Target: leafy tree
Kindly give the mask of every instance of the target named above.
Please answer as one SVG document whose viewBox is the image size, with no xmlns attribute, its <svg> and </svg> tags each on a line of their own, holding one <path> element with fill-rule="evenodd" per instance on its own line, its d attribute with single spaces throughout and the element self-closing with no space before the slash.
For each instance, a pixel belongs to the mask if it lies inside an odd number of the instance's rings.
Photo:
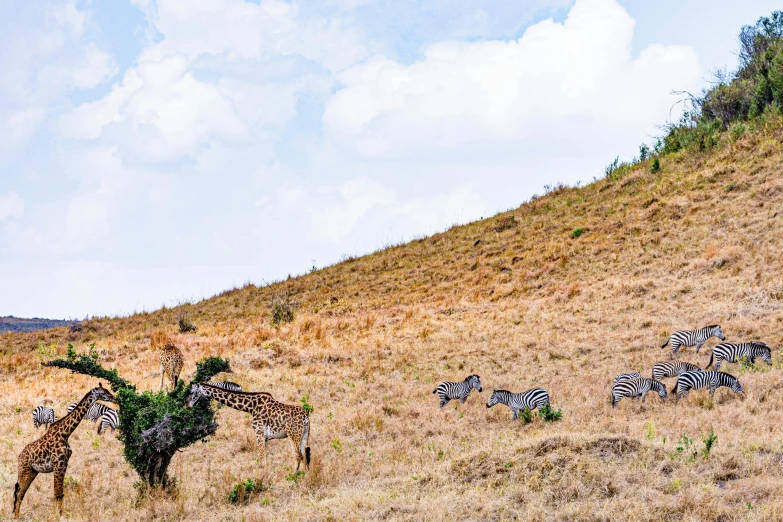
<svg viewBox="0 0 783 522">
<path fill-rule="evenodd" d="M 77 353 L 70 344 L 65 359 L 57 359 L 47 362 L 44 366 L 63 368 L 79 373 L 103 379 L 109 382 L 119 407 L 119 438 L 124 445 L 124 458 L 149 486 L 166 486 L 168 482 L 167 470 L 172 458 L 177 451 L 215 433 L 218 426 L 214 421 L 215 410 L 211 408 L 208 401 L 201 401 L 188 410 L 184 407 L 190 385 L 180 381 L 177 387 L 169 392 L 137 392 L 136 387 L 120 376 L 115 369 L 107 370 L 98 363 L 99 356 L 93 344 L 87 353 Z M 207 357 L 197 363 L 197 372 L 192 382 L 202 382 L 221 372 L 231 372 L 229 360 L 217 357 Z"/>
</svg>

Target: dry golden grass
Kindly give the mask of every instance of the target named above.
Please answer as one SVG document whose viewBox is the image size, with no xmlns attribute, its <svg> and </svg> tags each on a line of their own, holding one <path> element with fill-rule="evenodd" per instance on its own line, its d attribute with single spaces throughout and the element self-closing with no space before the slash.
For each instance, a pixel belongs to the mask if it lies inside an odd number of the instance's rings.
<svg viewBox="0 0 783 522">
<path fill-rule="evenodd" d="M 125 317 L 88 320 L 81 333 L 64 330 L 1 336 L 0 393 L 0 517 L 10 516 L 17 453 L 36 436 L 29 414 L 38 401 L 51 398 L 59 415 L 95 381 L 38 364 L 64 352 L 69 341 L 81 349 L 95 342 L 105 363 L 144 388 L 156 389 L 154 379 L 144 377 L 159 368 L 151 334 L 163 328 L 186 355 L 185 380 L 195 372 L 195 361 L 206 355 L 228 356 L 236 373 L 230 377 L 248 389 L 269 391 L 279 400 L 297 404 L 305 395 L 316 409 L 311 416 L 312 469 L 297 483 L 286 479 L 295 464 L 287 441 L 271 441 L 269 473 L 262 471 L 248 415 L 225 408 L 219 412 L 220 430 L 205 444 L 194 445 L 175 457 L 169 471 L 179 479 L 179 495 L 139 497 L 133 485 L 137 478 L 121 457 L 121 445 L 112 435 L 97 438 L 89 422 L 75 432 L 64 507 L 73 520 L 407 520 L 783 520 L 783 338 L 783 193 L 781 132 L 775 129 L 740 139 L 711 154 L 666 157 L 656 175 L 645 164 L 614 183 L 606 179 L 580 189 L 562 188 L 502 215 L 388 249 L 263 288 L 248 285 L 194 305 Z M 728 365 L 747 390 L 744 400 L 721 388 L 712 403 L 704 390 L 675 405 L 651 394 L 644 406 L 625 400 L 613 411 L 609 396 L 611 378 L 622 371 L 649 370 L 669 353 L 659 347 L 672 330 L 720 323 L 729 340 L 761 339 L 773 347 L 774 366 L 747 370 Z M 564 419 L 556 423 L 514 422 L 505 407 L 484 408 L 493 387 L 521 391 L 538 385 L 547 389 Z M 477 372 L 486 390 L 458 407 L 453 403 L 440 411 L 432 392 L 438 381 L 460 379 Z M 40 475 L 21 506 L 27 520 L 53 520 L 51 475 Z M 271 297 L 286 291 L 299 304 L 295 321 L 274 329 L 269 321 Z M 676 451 L 683 432 L 694 438 L 698 451 L 711 428 L 719 438 L 710 456 L 690 460 Z M 238 506 L 226 501 L 232 485 L 251 477 L 273 485 Z M 176 334 L 176 315 L 184 310 L 198 327 L 196 334 Z M 697 356 L 685 347 L 680 358 L 705 365 L 714 340 Z M 575 228 L 586 230 L 580 238 L 571 237 Z"/>
</svg>

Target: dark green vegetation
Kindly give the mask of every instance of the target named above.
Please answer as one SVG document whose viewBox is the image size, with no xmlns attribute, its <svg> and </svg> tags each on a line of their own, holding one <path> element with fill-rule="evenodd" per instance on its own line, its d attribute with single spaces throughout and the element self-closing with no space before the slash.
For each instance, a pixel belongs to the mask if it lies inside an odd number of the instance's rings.
<svg viewBox="0 0 783 522">
<path fill-rule="evenodd" d="M 0 317 L 0 333 L 9 332 L 28 332 L 59 327 L 64 326 L 68 326 L 73 321 L 35 318 L 19 318 L 11 316 Z"/>
<path fill-rule="evenodd" d="M 168 485 L 167 469 L 172 458 L 177 451 L 215 433 L 218 426 L 214 421 L 214 411 L 208 401 L 200 401 L 190 409 L 184 407 L 190 387 L 181 380 L 176 388 L 169 393 L 148 391 L 138 394 L 136 387 L 118 375 L 116 369 L 107 370 L 98 363 L 98 354 L 93 344 L 87 354 L 77 353 L 70 344 L 65 359 L 55 359 L 43 365 L 68 369 L 75 372 L 103 379 L 109 382 L 119 405 L 119 438 L 124 444 L 124 457 L 148 485 Z M 202 382 L 221 372 L 230 371 L 229 360 L 216 357 L 206 357 L 199 362 L 193 382 Z"/>
</svg>

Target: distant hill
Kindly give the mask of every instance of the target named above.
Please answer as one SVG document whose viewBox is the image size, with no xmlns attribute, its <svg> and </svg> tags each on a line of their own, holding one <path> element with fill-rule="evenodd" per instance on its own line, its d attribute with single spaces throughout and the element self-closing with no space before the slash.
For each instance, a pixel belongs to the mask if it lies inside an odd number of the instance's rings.
<svg viewBox="0 0 783 522">
<path fill-rule="evenodd" d="M 19 318 L 11 316 L 0 317 L 0 333 L 9 332 L 29 332 L 70 325 L 74 321 L 37 318 Z"/>
</svg>

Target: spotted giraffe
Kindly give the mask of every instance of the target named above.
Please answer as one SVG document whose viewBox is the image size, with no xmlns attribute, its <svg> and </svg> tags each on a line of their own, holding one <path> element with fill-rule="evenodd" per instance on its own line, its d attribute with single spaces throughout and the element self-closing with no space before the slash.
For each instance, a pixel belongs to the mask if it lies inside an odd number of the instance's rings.
<svg viewBox="0 0 783 522">
<path fill-rule="evenodd" d="M 195 403 L 203 398 L 211 398 L 232 408 L 250 413 L 252 417 L 252 423 L 266 468 L 267 464 L 266 448 L 270 439 L 290 438 L 297 461 L 297 472 L 303 459 L 307 468 L 310 464 L 310 448 L 307 444 L 310 425 L 308 415 L 301 406 L 284 404 L 273 399 L 271 394 L 264 392 L 250 393 L 234 392 L 204 383 L 193 383 L 186 404 L 186 408 L 192 408 Z"/>
<path fill-rule="evenodd" d="M 172 389 L 176 388 L 179 375 L 183 367 L 183 354 L 174 344 L 169 338 L 160 350 L 160 374 L 161 380 L 160 389 L 164 388 L 164 377 L 168 376 L 171 384 Z"/>
<path fill-rule="evenodd" d="M 61 516 L 63 512 L 63 483 L 69 460 L 72 452 L 68 443 L 69 437 L 79 424 L 92 404 L 99 400 L 114 402 L 114 396 L 100 384 L 86 394 L 73 411 L 58 421 L 51 424 L 46 433 L 39 439 L 29 444 L 23 449 L 18 458 L 18 480 L 15 485 L 13 497 L 14 501 L 14 517 L 18 517 L 21 504 L 26 492 L 38 473 L 54 473 L 54 500 Z"/>
</svg>

